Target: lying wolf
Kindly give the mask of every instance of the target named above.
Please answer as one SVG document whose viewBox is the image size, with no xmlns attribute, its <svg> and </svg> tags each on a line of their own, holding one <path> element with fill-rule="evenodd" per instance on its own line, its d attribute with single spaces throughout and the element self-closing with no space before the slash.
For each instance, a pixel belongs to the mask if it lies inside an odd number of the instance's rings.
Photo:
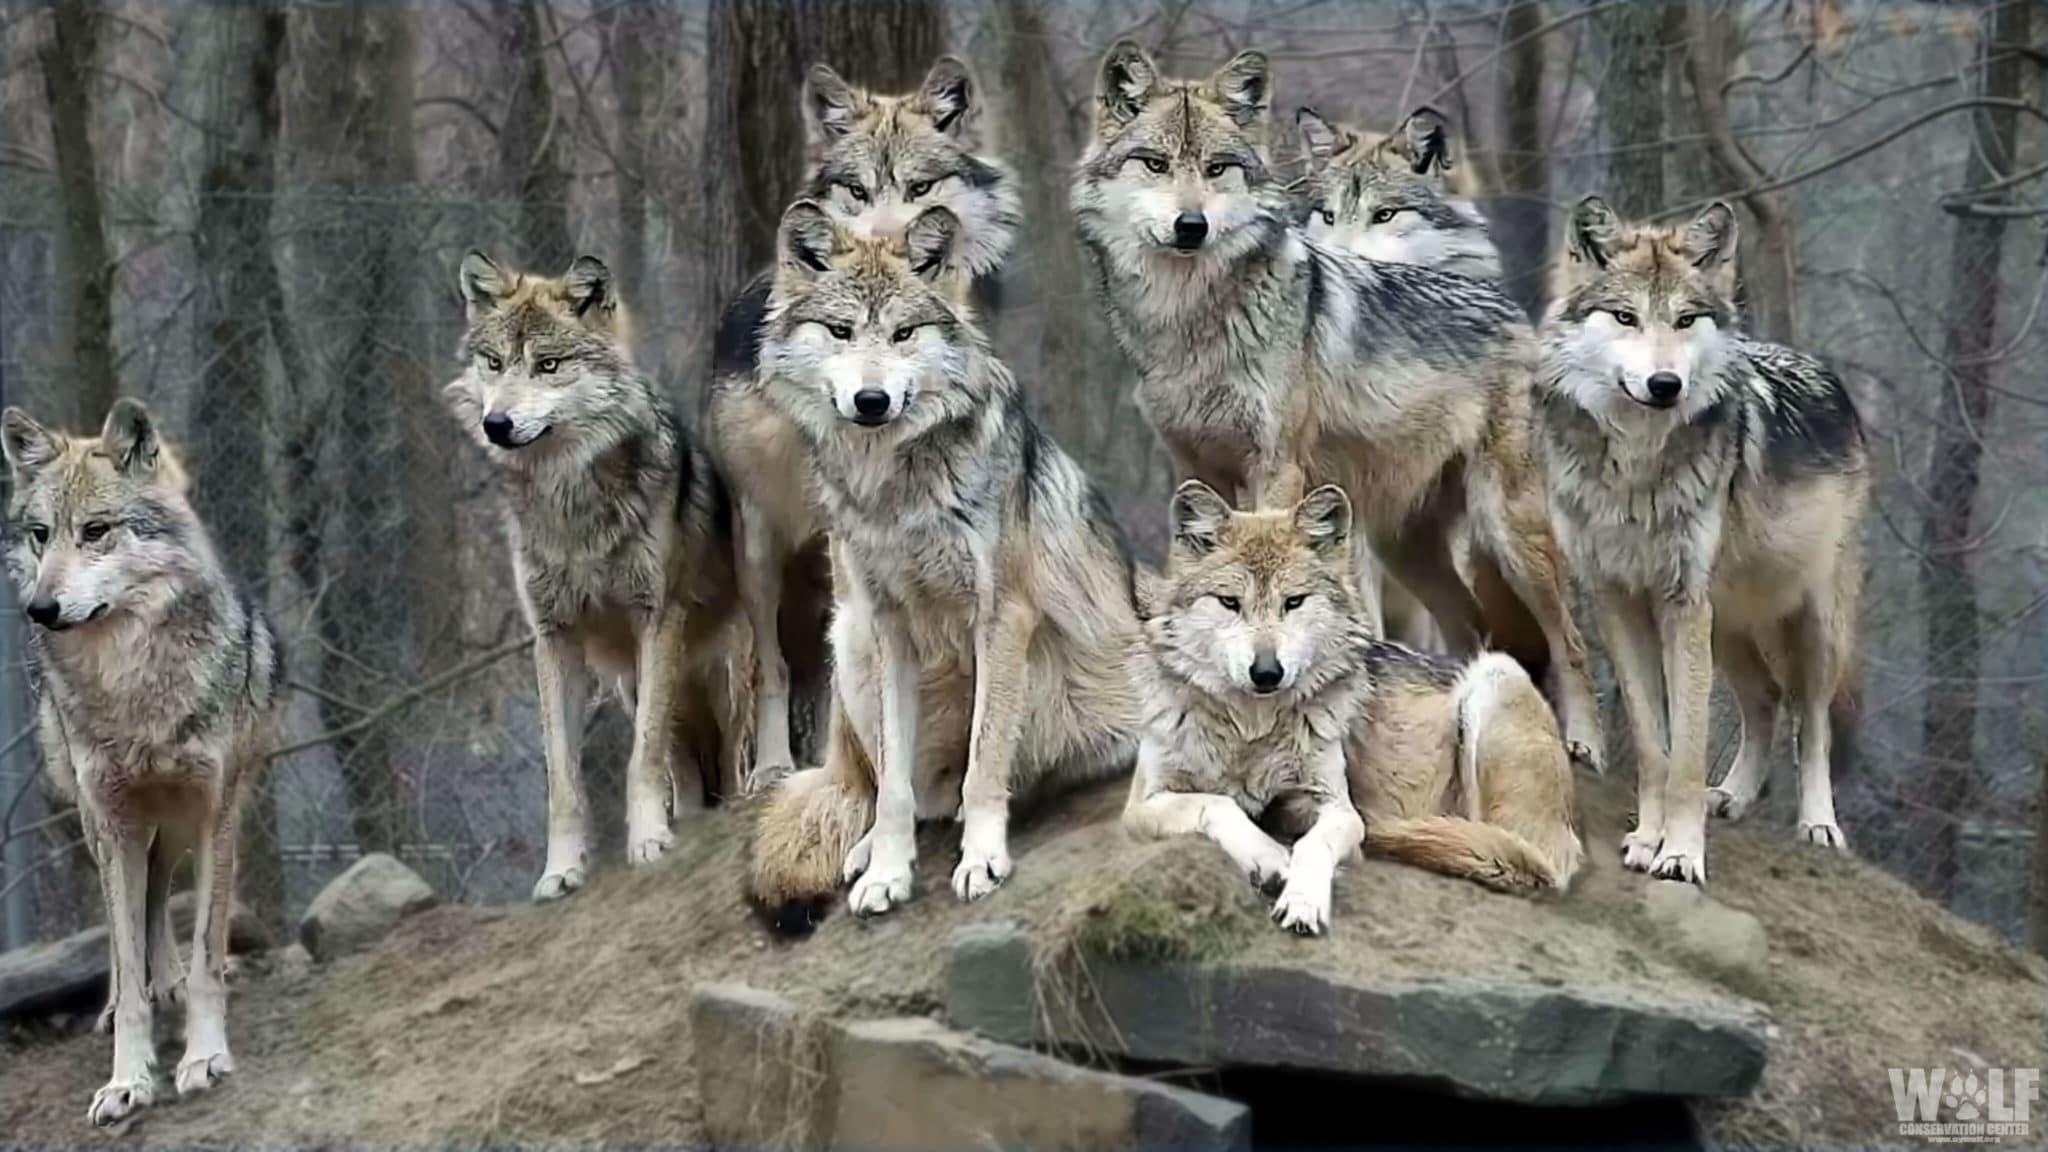
<svg viewBox="0 0 2048 1152">
<path fill-rule="evenodd" d="M 125 399 L 115 402 L 98 437 L 67 437 L 45 428 L 15 407 L 0 417 L 0 440 L 13 478 L 8 563 L 34 629 L 30 642 L 38 683 L 38 724 L 46 768 L 58 795 L 78 802 L 88 848 L 100 870 L 109 940 L 113 1074 L 91 1101 L 89 1117 L 95 1125 L 111 1124 L 156 1101 L 152 1002 L 186 1000 L 185 1047 L 173 1080 L 181 1097 L 211 1087 L 235 1070 L 227 1039 L 225 970 L 241 808 L 275 742 L 283 673 L 281 647 L 259 607 L 228 578 L 188 498 L 186 476 L 143 404 Z M 196 913 L 189 971 L 181 969 L 166 907 L 173 873 L 187 852 L 196 855 Z"/>
</svg>

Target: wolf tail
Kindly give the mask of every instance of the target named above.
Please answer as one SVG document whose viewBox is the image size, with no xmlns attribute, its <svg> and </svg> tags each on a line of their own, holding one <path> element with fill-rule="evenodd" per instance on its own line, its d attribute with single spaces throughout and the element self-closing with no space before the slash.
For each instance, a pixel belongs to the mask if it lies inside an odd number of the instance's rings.
<svg viewBox="0 0 2048 1152">
<path fill-rule="evenodd" d="M 835 699 L 824 767 L 798 771 L 780 782 L 762 803 L 754 819 L 748 851 L 746 890 L 750 902 L 781 933 L 800 936 L 816 925 L 839 894 L 845 859 L 872 824 L 875 797 L 873 768 L 850 723 Z"/>
<path fill-rule="evenodd" d="M 1459 731 L 1457 795 L 1464 815 L 1415 817 L 1367 823 L 1368 851 L 1504 891 L 1567 887 L 1581 862 L 1584 850 L 1573 826 L 1570 766 L 1550 710 L 1526 672 L 1510 656 L 1489 652 L 1469 665 L 1456 687 Z"/>
</svg>

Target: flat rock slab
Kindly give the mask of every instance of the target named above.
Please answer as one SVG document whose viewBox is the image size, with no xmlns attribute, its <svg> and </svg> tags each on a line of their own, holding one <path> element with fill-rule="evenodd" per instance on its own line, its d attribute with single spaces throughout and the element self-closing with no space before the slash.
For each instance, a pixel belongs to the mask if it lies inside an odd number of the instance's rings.
<svg viewBox="0 0 2048 1152">
<path fill-rule="evenodd" d="M 1519 1103 L 1567 1106 L 1645 1096 L 1715 1097 L 1744 1095 L 1756 1084 L 1765 1063 L 1764 1018 L 1754 1006 L 1730 996 L 1722 1007 L 1690 1000 L 1662 1003 L 1633 994 L 1490 980 L 1364 982 L 1271 964 L 1166 965 L 1089 961 L 1086 979 L 1069 980 L 1071 1001 L 1047 1005 L 1038 996 L 1030 938 L 1019 929 L 983 926 L 955 934 L 946 1008 L 949 1023 L 1008 1043 L 1087 1048 L 1117 1057 L 1184 1066 L 1306 1069 L 1376 1078 L 1422 1078 L 1474 1096 Z"/>
<path fill-rule="evenodd" d="M 103 992 L 109 973 L 108 931 L 102 925 L 53 941 L 0 953 L 0 1019 L 31 1015 L 76 1006 L 77 1001 Z M 230 919 L 230 949 L 236 953 L 258 952 L 270 946 L 270 934 L 242 904 L 235 904 Z M 189 892 L 173 895 L 169 905 L 181 958 L 189 958 L 194 901 Z"/>
<path fill-rule="evenodd" d="M 923 1017 L 834 1023 L 802 1012 L 780 996 L 732 985 L 707 985 L 692 994 L 691 1017 L 707 1136 L 715 1149 L 831 1148 L 917 1152 L 986 1147 L 1046 1149 L 1155 1149 L 1194 1152 L 1234 1152 L 1250 1148 L 1250 1112 L 1241 1104 L 1159 1083 L 1080 1068 L 1047 1055 L 960 1032 Z"/>
</svg>

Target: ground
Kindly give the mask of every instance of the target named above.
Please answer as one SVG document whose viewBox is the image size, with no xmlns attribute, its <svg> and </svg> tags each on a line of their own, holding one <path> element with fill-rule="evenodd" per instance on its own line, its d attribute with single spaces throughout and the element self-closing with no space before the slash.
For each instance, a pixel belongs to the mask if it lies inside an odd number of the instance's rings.
<svg viewBox="0 0 2048 1152">
<path fill-rule="evenodd" d="M 1734 1145 L 1898 1144 L 1886 1068 L 1908 1066 L 2039 1066 L 2048 1054 L 2048 966 L 1933 906 L 1875 867 L 1793 843 L 1790 829 L 1753 824 L 1712 830 L 1712 895 L 1762 919 L 1772 949 L 1766 976 L 1726 989 L 1660 946 L 1640 912 L 1642 880 L 1619 869 L 1616 850 L 1629 804 L 1620 781 L 1586 782 L 1580 791 L 1590 864 L 1570 895 L 1530 902 L 1378 861 L 1349 869 L 1340 880 L 1331 936 L 1297 941 L 1262 923 L 1255 899 L 1207 844 L 1132 845 L 1114 825 L 1122 790 L 1114 784 L 1052 806 L 1018 828 L 1015 880 L 989 901 L 963 908 L 945 888 L 954 852 L 951 828 L 924 835 L 918 900 L 876 923 L 835 914 L 808 940 L 776 939 L 743 906 L 737 878 L 742 813 L 717 813 L 684 823 L 674 857 L 641 871 L 607 868 L 573 899 L 542 907 L 443 907 L 412 918 L 372 952 L 308 970 L 254 963 L 236 988 L 229 1026 L 239 1071 L 224 1087 L 99 1133 L 85 1122 L 86 1103 L 107 1074 L 111 1042 L 85 1032 L 86 1019 L 16 1027 L 0 1045 L 0 1142 L 40 1146 L 529 1145 L 689 1145 L 700 1136 L 686 1000 L 698 981 L 736 980 L 782 991 L 808 1006 L 853 1015 L 924 1014 L 939 1009 L 948 933 L 960 923 L 1009 918 L 1049 931 L 1122 932 L 1103 909 L 1131 904 L 1121 878 L 1168 878 L 1153 935 L 1184 930 L 1196 949 L 1340 971 L 1509 976 L 1546 982 L 1651 983 L 1678 996 L 1735 991 L 1768 1005 L 1771 1052 L 1763 1083 L 1751 1098 L 1701 1108 L 1706 1133 Z M 160 1018 L 160 1067 L 176 1063 L 175 1029 Z"/>
</svg>

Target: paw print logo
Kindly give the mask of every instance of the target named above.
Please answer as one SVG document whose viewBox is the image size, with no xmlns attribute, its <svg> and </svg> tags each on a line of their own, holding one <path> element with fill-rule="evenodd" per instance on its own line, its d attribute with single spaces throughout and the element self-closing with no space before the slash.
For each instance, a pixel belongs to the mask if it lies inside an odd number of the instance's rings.
<svg viewBox="0 0 2048 1152">
<path fill-rule="evenodd" d="M 1942 1101 L 1956 1121 L 1969 1122 L 1981 1119 L 1987 1100 L 1986 1090 L 1974 1073 L 1959 1075 L 1951 1070 Z"/>
</svg>

